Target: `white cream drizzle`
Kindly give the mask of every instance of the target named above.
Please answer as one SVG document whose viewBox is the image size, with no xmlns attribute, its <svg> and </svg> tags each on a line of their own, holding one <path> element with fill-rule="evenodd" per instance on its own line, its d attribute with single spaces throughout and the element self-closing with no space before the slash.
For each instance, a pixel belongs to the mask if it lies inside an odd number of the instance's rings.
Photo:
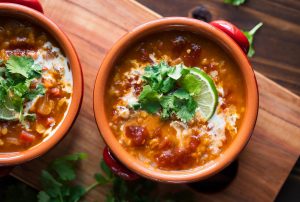
<svg viewBox="0 0 300 202">
<path fill-rule="evenodd" d="M 62 80 L 65 84 L 63 89 L 65 92 L 72 93 L 73 89 L 73 83 L 72 74 L 71 70 L 68 65 L 69 61 L 68 60 L 62 53 L 59 48 L 55 47 L 51 42 L 46 42 L 42 48 L 38 49 L 37 53 L 37 57 L 34 61 L 34 63 L 47 68 L 48 70 L 42 72 L 42 78 L 45 78 L 50 80 L 55 78 L 52 78 L 51 74 L 47 72 L 52 69 L 58 70 L 61 74 L 62 76 Z M 28 113 L 29 109 L 33 106 L 40 96 L 38 96 L 33 100 L 29 102 L 27 102 L 25 106 L 24 111 Z M 53 125 L 47 129 L 43 134 L 45 136 L 52 134 L 57 130 L 58 126 L 53 130 Z M 48 51 L 55 53 L 56 53 L 57 57 L 51 58 L 47 58 Z M 63 119 L 64 119 L 70 106 L 71 99 L 65 99 L 68 104 L 68 108 L 65 112 Z M 63 121 L 63 120 L 58 124 L 60 125 Z"/>
</svg>

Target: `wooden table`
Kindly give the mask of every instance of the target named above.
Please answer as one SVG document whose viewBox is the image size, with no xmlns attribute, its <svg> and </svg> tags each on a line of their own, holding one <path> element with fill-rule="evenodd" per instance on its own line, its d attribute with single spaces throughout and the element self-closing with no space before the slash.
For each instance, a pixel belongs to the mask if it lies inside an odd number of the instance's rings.
<svg viewBox="0 0 300 202">
<path fill-rule="evenodd" d="M 38 179 L 42 168 L 44 168 L 56 157 L 77 151 L 88 152 L 89 158 L 79 168 L 79 176 L 78 183 L 89 184 L 93 181 L 93 173 L 99 171 L 98 165 L 104 145 L 96 126 L 93 115 L 92 102 L 92 93 L 96 74 L 106 51 L 111 47 L 114 42 L 129 30 L 140 24 L 160 17 L 159 15 L 135 2 L 122 0 L 92 0 L 88 1 L 82 0 L 42 0 L 46 15 L 60 26 L 70 38 L 78 52 L 82 65 L 85 81 L 85 94 L 80 114 L 70 132 L 65 139 L 45 156 L 15 168 L 12 175 L 33 186 L 39 187 Z M 224 191 L 214 194 L 197 194 L 198 200 L 213 201 L 273 201 L 300 154 L 300 101 L 299 97 L 260 74 L 256 72 L 260 93 L 260 107 L 257 124 L 250 142 L 240 157 L 239 171 L 235 180 Z M 106 187 L 92 191 L 86 198 L 91 201 L 104 201 Z M 268 61 L 257 47 L 257 57 L 262 57 L 261 61 Z M 214 6 L 214 2 L 208 5 Z"/>
</svg>

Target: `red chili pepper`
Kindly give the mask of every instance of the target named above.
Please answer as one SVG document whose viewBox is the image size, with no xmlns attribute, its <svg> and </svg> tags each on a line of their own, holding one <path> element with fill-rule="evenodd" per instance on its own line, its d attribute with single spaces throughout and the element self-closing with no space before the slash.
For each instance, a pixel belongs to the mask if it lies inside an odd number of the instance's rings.
<svg viewBox="0 0 300 202">
<path fill-rule="evenodd" d="M 19 137 L 20 140 L 25 143 L 29 143 L 29 144 L 33 142 L 34 141 L 36 137 L 33 135 L 25 131 L 22 131 Z"/>
<path fill-rule="evenodd" d="M 103 151 L 103 159 L 107 165 L 112 171 L 115 174 L 125 180 L 130 180 L 128 181 L 136 180 L 140 178 L 140 176 L 133 172 L 128 169 L 115 158 L 107 146 L 106 146 Z"/>
<path fill-rule="evenodd" d="M 0 3 L 13 3 L 23 5 L 38 11 L 42 13 L 43 13 L 43 9 L 39 1 L 40 0 L 0 0 Z"/>
<path fill-rule="evenodd" d="M 234 25 L 226 21 L 220 20 L 216 20 L 218 21 L 214 21 L 210 22 L 211 25 L 224 32 L 225 33 L 235 41 L 245 53 L 246 54 L 248 53 L 249 47 L 249 42 L 245 35 Z"/>
</svg>

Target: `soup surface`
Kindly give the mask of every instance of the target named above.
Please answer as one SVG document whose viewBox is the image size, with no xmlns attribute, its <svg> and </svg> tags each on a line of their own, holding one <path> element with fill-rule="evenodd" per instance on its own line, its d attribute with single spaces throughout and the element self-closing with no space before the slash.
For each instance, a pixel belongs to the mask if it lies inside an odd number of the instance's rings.
<svg viewBox="0 0 300 202">
<path fill-rule="evenodd" d="M 119 143 L 133 156 L 151 167 L 166 170 L 183 170 L 202 166 L 218 157 L 231 143 L 236 136 L 244 113 L 244 84 L 241 74 L 233 60 L 216 44 L 196 34 L 183 31 L 171 30 L 148 36 L 133 46 L 118 60 L 108 83 L 105 102 L 110 126 Z"/>
<path fill-rule="evenodd" d="M 28 22 L 1 16 L 0 23 L 0 152 L 12 152 L 21 151 L 35 145 L 51 134 L 63 119 L 69 106 L 72 92 L 72 80 L 71 71 L 68 65 L 68 61 L 57 44 L 45 31 L 34 25 Z"/>
</svg>

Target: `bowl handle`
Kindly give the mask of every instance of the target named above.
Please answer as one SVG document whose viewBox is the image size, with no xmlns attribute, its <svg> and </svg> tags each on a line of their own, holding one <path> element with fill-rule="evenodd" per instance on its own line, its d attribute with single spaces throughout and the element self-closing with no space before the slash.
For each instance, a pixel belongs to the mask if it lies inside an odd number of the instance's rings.
<svg viewBox="0 0 300 202">
<path fill-rule="evenodd" d="M 211 25 L 222 31 L 235 41 L 240 47 L 244 52 L 246 54 L 248 53 L 249 47 L 249 42 L 247 38 L 239 28 L 238 28 L 234 25 L 226 21 L 222 20 L 218 20 L 210 22 Z"/>
<path fill-rule="evenodd" d="M 0 0 L 0 3 L 11 3 L 18 4 L 29 7 L 30 8 L 31 8 L 40 12 L 43 13 L 43 9 L 40 2 L 38 1 L 40 0 Z"/>
<path fill-rule="evenodd" d="M 111 170 L 114 174 L 120 177 L 125 180 L 129 180 L 130 181 L 135 180 L 140 178 L 140 176 L 135 173 L 131 171 L 127 168 L 120 162 L 115 158 L 110 150 L 106 145 L 103 151 L 103 159 L 107 165 Z"/>
</svg>

